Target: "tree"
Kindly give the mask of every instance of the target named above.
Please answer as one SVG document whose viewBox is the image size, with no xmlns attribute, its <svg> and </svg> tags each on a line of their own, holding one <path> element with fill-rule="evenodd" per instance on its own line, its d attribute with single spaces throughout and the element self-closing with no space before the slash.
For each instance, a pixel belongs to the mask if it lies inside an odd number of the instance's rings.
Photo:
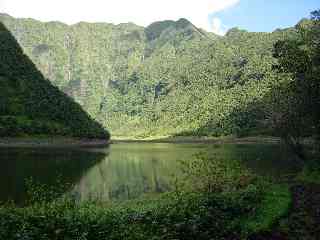
<svg viewBox="0 0 320 240">
<path fill-rule="evenodd" d="M 274 66 L 274 69 L 279 75 L 282 80 L 280 83 L 273 91 L 272 97 L 273 111 L 270 118 L 275 129 L 301 158 L 305 158 L 301 142 L 302 139 L 307 136 L 314 136 L 318 141 L 320 134 L 320 66 L 320 10 L 312 12 L 310 20 L 302 20 L 296 27 L 297 33 L 296 37 L 282 41 L 278 41 L 274 47 L 274 57 L 278 59 L 278 64 Z"/>
</svg>

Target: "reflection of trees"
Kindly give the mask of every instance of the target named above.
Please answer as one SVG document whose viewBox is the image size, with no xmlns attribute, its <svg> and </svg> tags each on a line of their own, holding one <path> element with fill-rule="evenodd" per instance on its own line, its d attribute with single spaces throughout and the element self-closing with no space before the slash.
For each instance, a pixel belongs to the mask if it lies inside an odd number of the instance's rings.
<svg viewBox="0 0 320 240">
<path fill-rule="evenodd" d="M 9 199 L 15 200 L 18 203 L 22 203 L 26 197 L 26 189 L 25 180 L 31 177 L 34 182 L 43 184 L 52 185 L 57 183 L 57 179 L 62 182 L 61 187 L 61 192 L 70 190 L 66 183 L 75 184 L 79 182 L 85 172 L 103 159 L 107 155 L 103 153 L 80 150 L 56 149 L 17 149 L 0 149 L 1 162 L 0 175 L 0 200 L 5 201 Z"/>
<path fill-rule="evenodd" d="M 127 199 L 136 198 L 146 193 L 152 193 L 163 192 L 170 189 L 171 175 L 175 172 L 177 161 L 169 161 L 165 158 L 161 159 L 157 157 L 151 157 L 148 155 L 141 154 L 136 154 L 133 152 L 126 153 L 122 152 L 115 152 L 112 157 L 106 157 L 100 162 L 89 170 L 86 174 L 74 188 L 74 192 L 78 192 L 81 200 L 97 199 L 102 200 Z"/>
</svg>

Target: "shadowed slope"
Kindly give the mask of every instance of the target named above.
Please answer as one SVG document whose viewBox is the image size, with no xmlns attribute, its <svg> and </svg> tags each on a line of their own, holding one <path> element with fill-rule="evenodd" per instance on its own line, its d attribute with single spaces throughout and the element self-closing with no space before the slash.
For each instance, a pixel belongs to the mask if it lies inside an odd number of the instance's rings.
<svg viewBox="0 0 320 240">
<path fill-rule="evenodd" d="M 24 53 L 18 43 L 6 27 L 0 22 L 0 136 L 46 135 L 59 135 L 76 137 L 95 138 L 109 138 L 109 134 L 100 124 L 95 121 L 83 110 L 79 104 L 75 102 L 69 97 L 48 81 L 44 77 L 29 58 Z"/>
</svg>

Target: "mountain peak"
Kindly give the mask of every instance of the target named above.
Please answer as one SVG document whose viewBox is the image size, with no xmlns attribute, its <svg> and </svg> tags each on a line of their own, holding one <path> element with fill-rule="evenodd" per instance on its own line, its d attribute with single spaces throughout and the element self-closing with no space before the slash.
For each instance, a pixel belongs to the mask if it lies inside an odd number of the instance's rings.
<svg viewBox="0 0 320 240">
<path fill-rule="evenodd" d="M 160 37 L 163 32 L 168 31 L 180 32 L 183 31 L 188 32 L 188 34 L 192 34 L 193 32 L 197 32 L 201 34 L 202 34 L 197 27 L 196 27 L 188 20 L 184 18 L 180 18 L 179 20 L 175 21 L 171 20 L 167 20 L 155 22 L 149 25 L 145 30 L 148 40 L 154 40 Z"/>
<path fill-rule="evenodd" d="M 8 17 L 12 18 L 9 14 L 3 13 L 0 12 L 0 17 Z"/>
<path fill-rule="evenodd" d="M 174 23 L 176 23 L 176 27 L 178 28 L 181 27 L 179 28 L 184 28 L 191 25 L 192 26 L 194 25 L 188 20 L 184 18 L 180 18 L 179 20 Z"/>
<path fill-rule="evenodd" d="M 227 37 L 230 37 L 237 36 L 242 33 L 246 33 L 248 31 L 244 30 L 243 30 L 237 27 L 233 27 L 235 28 L 231 28 L 226 34 Z"/>
</svg>

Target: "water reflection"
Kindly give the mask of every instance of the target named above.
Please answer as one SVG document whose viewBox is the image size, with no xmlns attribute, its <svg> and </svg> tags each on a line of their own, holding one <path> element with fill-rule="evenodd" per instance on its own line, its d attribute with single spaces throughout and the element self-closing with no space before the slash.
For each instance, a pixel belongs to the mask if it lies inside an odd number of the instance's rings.
<svg viewBox="0 0 320 240">
<path fill-rule="evenodd" d="M 170 184 L 171 178 L 175 171 L 177 161 L 170 161 L 154 157 L 149 159 L 143 155 L 139 158 L 135 155 L 128 155 L 125 157 L 116 157 L 117 154 L 112 154 L 112 156 L 106 157 L 98 164 L 93 167 L 88 171 L 86 173 L 75 187 L 74 191 L 80 200 L 90 200 L 94 199 L 103 200 L 113 200 L 118 199 L 120 200 L 136 198 L 146 193 L 155 193 L 164 192 L 170 189 Z"/>
<path fill-rule="evenodd" d="M 100 201 L 133 199 L 144 195 L 168 191 L 172 188 L 173 175 L 179 175 L 179 160 L 192 160 L 197 152 L 205 152 L 210 156 L 214 155 L 218 158 L 239 160 L 256 173 L 277 176 L 295 171 L 295 166 L 292 161 L 292 157 L 278 145 L 237 145 L 183 144 L 131 144 L 115 144 L 107 149 L 36 149 L 0 149 L 0 201 L 12 199 L 19 203 L 24 203 L 26 196 L 25 179 L 31 177 L 38 182 L 50 185 L 56 184 L 57 175 L 61 177 L 62 182 L 73 183 L 73 189 L 62 189 L 67 193 L 71 193 L 78 201 L 89 200 L 98 200 Z"/>
<path fill-rule="evenodd" d="M 103 200 L 123 200 L 136 198 L 146 194 L 159 193 L 167 191 L 171 189 L 172 181 L 178 170 L 179 164 L 177 160 L 190 157 L 195 150 L 168 144 L 117 144 L 111 146 L 110 155 L 106 157 L 98 164 L 91 168 L 76 186 L 74 190 L 80 200 L 96 199 Z"/>
<path fill-rule="evenodd" d="M 56 184 L 58 178 L 63 183 L 77 183 L 91 167 L 97 164 L 106 157 L 106 153 L 98 152 L 88 152 L 83 150 L 65 149 L 18 149 L 10 148 L 6 149 L 0 148 L 0 201 L 5 202 L 3 201 L 13 200 L 18 204 L 24 203 L 27 197 L 27 193 L 26 180 L 32 178 L 34 182 L 50 185 Z M 67 184 L 62 184 L 58 187 L 64 188 Z M 61 189 L 67 191 L 70 189 Z"/>
</svg>

